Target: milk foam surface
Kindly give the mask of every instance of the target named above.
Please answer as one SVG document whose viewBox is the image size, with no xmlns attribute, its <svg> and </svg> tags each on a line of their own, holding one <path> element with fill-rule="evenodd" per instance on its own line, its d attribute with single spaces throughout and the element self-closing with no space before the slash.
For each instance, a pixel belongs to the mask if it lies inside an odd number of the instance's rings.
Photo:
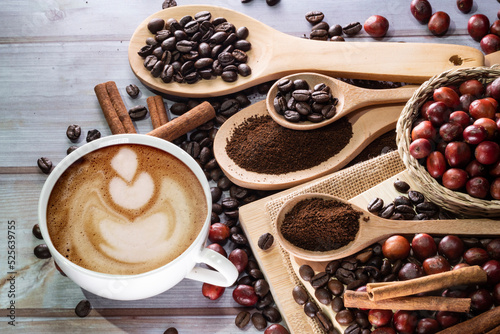
<svg viewBox="0 0 500 334">
<path fill-rule="evenodd" d="M 199 233 L 203 225 L 208 210 L 202 187 L 194 174 L 181 161 L 169 154 L 158 149 L 140 145 L 123 144 L 100 149 L 91 153 L 69 168 L 58 181 L 50 197 L 47 213 L 47 222 L 52 241 L 59 252 L 78 265 L 95 271 L 116 274 L 137 274 L 155 269 L 173 260 L 186 250 Z"/>
</svg>

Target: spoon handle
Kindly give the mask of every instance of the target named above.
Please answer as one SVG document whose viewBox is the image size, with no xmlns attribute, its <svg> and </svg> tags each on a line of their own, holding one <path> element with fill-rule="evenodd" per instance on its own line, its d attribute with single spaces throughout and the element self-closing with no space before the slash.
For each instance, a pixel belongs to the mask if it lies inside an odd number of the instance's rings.
<svg viewBox="0 0 500 334">
<path fill-rule="evenodd" d="M 344 107 L 341 113 L 344 115 L 352 111 L 368 105 L 373 105 L 389 103 L 405 102 L 410 99 L 415 91 L 420 86 L 416 85 L 407 85 L 402 87 L 390 89 L 365 89 L 349 85 L 345 85 L 347 86 L 344 92 L 344 95 L 349 97 L 344 100 Z"/>
<path fill-rule="evenodd" d="M 484 66 L 484 56 L 478 49 L 466 46 L 446 44 L 382 42 L 328 42 L 299 38 L 279 32 L 275 32 L 272 46 L 273 58 L 268 64 L 268 71 L 290 73 L 298 71 L 314 71 L 337 77 L 377 80 L 388 80 L 413 83 L 421 83 L 433 76 L 446 70 L 453 68 L 476 66 Z"/>
</svg>

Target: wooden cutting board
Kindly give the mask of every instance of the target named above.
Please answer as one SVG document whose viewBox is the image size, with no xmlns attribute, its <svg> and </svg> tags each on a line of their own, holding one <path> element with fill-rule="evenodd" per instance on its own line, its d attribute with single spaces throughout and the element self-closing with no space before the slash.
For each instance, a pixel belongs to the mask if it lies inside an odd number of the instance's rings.
<svg viewBox="0 0 500 334">
<path fill-rule="evenodd" d="M 272 247 L 265 251 L 261 250 L 257 244 L 259 237 L 266 232 L 273 233 L 270 216 L 266 210 L 267 203 L 306 187 L 311 183 L 326 179 L 331 176 L 327 176 L 294 188 L 289 189 L 244 206 L 240 208 L 240 223 L 246 234 L 253 252 L 269 284 L 276 303 L 291 333 L 314 333 L 314 323 L 305 314 L 302 307 L 296 303 L 292 297 L 292 290 L 296 284 L 298 269 L 305 261 L 299 259 L 289 258 L 293 268 L 292 272 L 288 271 L 282 257 L 282 252 L 286 252 L 278 244 L 276 240 Z M 409 183 L 412 189 L 418 189 L 409 176 L 407 171 L 403 171 L 365 192 L 351 199 L 351 202 L 361 207 L 366 207 L 367 203 L 375 197 L 379 197 L 386 201 L 391 201 L 399 194 L 394 188 L 393 184 L 396 179 L 404 180 Z M 323 311 L 330 316 L 338 329 L 343 328 L 334 321 L 335 314 L 330 307 L 323 306 Z M 308 263 L 317 271 L 322 271 L 326 263 Z M 309 291 L 310 295 L 314 297 L 314 291 L 307 282 L 302 282 Z M 291 277 L 295 273 L 296 278 Z"/>
</svg>

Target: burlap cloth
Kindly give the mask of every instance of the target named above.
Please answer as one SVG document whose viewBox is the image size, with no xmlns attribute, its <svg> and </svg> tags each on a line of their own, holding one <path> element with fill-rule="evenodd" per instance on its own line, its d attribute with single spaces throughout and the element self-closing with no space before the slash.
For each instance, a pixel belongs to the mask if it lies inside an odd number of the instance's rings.
<svg viewBox="0 0 500 334">
<path fill-rule="evenodd" d="M 358 195 L 393 176 L 405 170 L 405 167 L 396 150 L 388 153 L 357 164 L 351 167 L 344 169 L 300 187 L 296 191 L 270 201 L 266 205 L 266 211 L 269 216 L 274 232 L 276 232 L 274 221 L 280 209 L 285 202 L 296 195 L 307 193 L 321 193 L 330 194 L 348 200 Z M 314 333 L 324 333 L 316 319 L 312 319 L 304 315 L 304 317 L 291 317 L 287 319 L 291 328 L 294 328 L 296 333 L 307 333 L 304 327 L 304 319 L 306 319 L 314 330 Z M 280 253 L 284 266 L 295 285 L 302 285 L 302 282 L 293 269 L 289 254 L 280 246 Z"/>
</svg>

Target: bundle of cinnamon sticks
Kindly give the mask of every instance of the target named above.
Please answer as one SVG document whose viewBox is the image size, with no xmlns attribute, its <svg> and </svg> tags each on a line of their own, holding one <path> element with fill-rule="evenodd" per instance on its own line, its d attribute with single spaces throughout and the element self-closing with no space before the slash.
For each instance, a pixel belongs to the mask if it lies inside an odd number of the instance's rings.
<svg viewBox="0 0 500 334">
<path fill-rule="evenodd" d="M 191 131 L 215 117 L 215 111 L 211 104 L 207 102 L 203 102 L 182 115 L 170 121 L 168 119 L 166 107 L 162 97 L 158 95 L 146 98 L 153 127 L 153 130 L 146 134 L 162 138 L 168 141 L 172 141 Z M 104 115 L 112 134 L 136 133 L 136 130 L 121 97 L 115 82 L 109 81 L 95 86 L 94 90 Z"/>
</svg>

